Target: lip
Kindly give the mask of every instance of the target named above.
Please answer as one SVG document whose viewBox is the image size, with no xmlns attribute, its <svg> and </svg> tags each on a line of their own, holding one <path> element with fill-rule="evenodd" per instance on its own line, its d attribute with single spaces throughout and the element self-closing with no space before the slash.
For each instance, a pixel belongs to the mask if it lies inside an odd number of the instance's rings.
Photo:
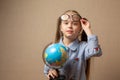
<svg viewBox="0 0 120 80">
<path fill-rule="evenodd" d="M 65 32 L 69 33 L 73 33 L 73 30 L 68 30 Z"/>
</svg>

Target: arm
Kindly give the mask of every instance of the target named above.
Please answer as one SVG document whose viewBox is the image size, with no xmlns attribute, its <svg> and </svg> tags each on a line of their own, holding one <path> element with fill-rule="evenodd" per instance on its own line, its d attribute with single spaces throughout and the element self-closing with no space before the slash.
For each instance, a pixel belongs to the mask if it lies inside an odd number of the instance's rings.
<svg viewBox="0 0 120 80">
<path fill-rule="evenodd" d="M 102 54 L 102 52 L 99 44 L 98 43 L 98 39 L 96 35 L 90 35 L 92 36 L 88 36 L 88 41 L 86 45 L 85 52 L 85 58 L 88 59 L 91 57 L 96 56 L 101 56 Z"/>
<path fill-rule="evenodd" d="M 81 21 L 81 24 L 84 31 L 85 31 L 87 35 L 87 40 L 88 38 L 85 50 L 85 58 L 87 59 L 93 56 L 100 56 L 102 53 L 101 49 L 98 43 L 98 37 L 95 35 L 93 33 L 91 29 L 90 24 L 88 21 L 89 20 L 83 19 L 79 20 Z"/>
<path fill-rule="evenodd" d="M 82 27 L 82 29 L 86 32 L 87 36 L 93 35 L 92 30 L 90 26 L 90 24 L 86 18 L 84 18 L 80 20 Z"/>
</svg>

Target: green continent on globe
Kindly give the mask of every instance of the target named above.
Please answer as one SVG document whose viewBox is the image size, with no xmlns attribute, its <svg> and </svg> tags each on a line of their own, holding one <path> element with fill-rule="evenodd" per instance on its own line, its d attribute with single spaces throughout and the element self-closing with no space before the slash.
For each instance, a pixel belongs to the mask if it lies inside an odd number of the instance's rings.
<svg viewBox="0 0 120 80">
<path fill-rule="evenodd" d="M 44 57 L 47 58 L 48 56 L 47 52 L 46 54 L 45 52 Z"/>
</svg>

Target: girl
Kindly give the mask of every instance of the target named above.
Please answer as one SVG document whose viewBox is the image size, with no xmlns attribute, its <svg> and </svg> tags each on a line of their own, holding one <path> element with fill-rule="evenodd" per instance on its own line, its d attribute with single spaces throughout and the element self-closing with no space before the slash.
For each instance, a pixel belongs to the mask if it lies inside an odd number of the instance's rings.
<svg viewBox="0 0 120 80">
<path fill-rule="evenodd" d="M 64 13 L 58 18 L 58 22 L 56 34 L 55 43 L 59 43 L 63 45 L 67 48 L 67 53 L 68 51 L 69 58 L 65 64 L 62 68 L 58 69 L 58 71 L 54 69 L 51 69 L 49 66 L 45 65 L 44 70 L 45 75 L 50 79 L 51 76 L 54 80 L 55 77 L 58 77 L 58 75 L 65 76 L 65 78 L 64 80 L 84 80 L 88 79 L 89 74 L 89 70 L 90 58 L 93 56 L 100 56 L 102 54 L 101 51 L 100 47 L 98 43 L 98 39 L 96 35 L 93 34 L 91 29 L 90 24 L 87 19 L 81 17 L 79 13 L 77 11 L 73 10 L 69 10 Z M 60 79 L 62 80 L 64 79 Z"/>
</svg>

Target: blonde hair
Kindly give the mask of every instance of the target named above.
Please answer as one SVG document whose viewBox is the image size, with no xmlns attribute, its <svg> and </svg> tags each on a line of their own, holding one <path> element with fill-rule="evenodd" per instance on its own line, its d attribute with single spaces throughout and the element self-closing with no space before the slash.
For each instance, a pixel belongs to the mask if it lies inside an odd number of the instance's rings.
<svg viewBox="0 0 120 80">
<path fill-rule="evenodd" d="M 57 23 L 57 28 L 55 38 L 55 43 L 59 42 L 60 38 L 63 36 L 60 30 L 61 20 L 61 18 L 59 16 Z M 86 72 L 87 80 L 89 80 L 90 70 L 90 59 L 88 59 L 86 65 L 87 63 Z M 87 36 L 85 32 L 83 30 L 82 33 L 77 37 L 81 39 L 78 40 L 85 41 L 87 42 Z M 64 14 L 68 12 L 73 12 L 79 15 L 80 18 L 82 19 L 82 18 L 78 12 L 74 10 L 68 10 L 63 13 Z"/>
</svg>

